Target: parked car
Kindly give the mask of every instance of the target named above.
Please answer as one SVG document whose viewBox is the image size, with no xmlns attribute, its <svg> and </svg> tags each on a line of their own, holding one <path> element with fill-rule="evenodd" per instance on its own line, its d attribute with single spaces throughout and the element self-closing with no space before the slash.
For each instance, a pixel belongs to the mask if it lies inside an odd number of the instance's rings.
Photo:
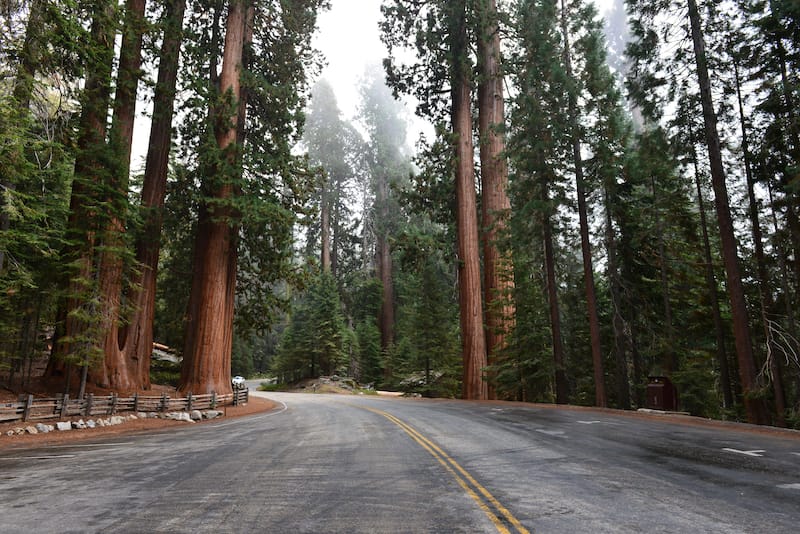
<svg viewBox="0 0 800 534">
<path fill-rule="evenodd" d="M 237 375 L 232 378 L 232 385 L 234 389 L 246 389 L 247 387 L 244 376 Z"/>
</svg>

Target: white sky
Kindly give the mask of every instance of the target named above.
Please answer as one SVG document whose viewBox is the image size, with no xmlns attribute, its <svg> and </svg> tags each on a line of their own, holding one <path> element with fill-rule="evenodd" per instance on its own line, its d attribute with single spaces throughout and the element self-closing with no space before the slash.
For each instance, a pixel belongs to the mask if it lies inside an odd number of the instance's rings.
<svg viewBox="0 0 800 534">
<path fill-rule="evenodd" d="M 334 89 L 340 109 L 346 119 L 354 120 L 359 102 L 359 94 L 358 87 L 366 66 L 372 63 L 380 63 L 388 52 L 380 40 L 378 25 L 381 18 L 380 7 L 383 0 L 331 0 L 331 9 L 318 15 L 318 29 L 313 45 L 325 55 L 327 65 L 321 76 L 327 79 Z M 432 135 L 432 127 L 413 115 L 413 104 L 407 104 L 409 117 L 413 117 L 408 142 L 413 146 L 421 130 Z M 601 15 L 612 7 L 614 0 L 594 0 Z"/>
</svg>

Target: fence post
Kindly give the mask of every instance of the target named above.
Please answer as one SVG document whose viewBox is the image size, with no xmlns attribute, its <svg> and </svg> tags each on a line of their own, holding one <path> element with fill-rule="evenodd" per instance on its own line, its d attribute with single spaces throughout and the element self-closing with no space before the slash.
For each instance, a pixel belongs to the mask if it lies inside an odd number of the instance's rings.
<svg viewBox="0 0 800 534">
<path fill-rule="evenodd" d="M 186 411 L 192 412 L 192 404 L 193 400 L 191 391 L 190 393 L 189 391 L 187 394 L 187 400 Z"/>
<path fill-rule="evenodd" d="M 69 395 L 68 394 L 64 394 L 62 398 L 61 412 L 60 414 L 61 418 L 65 418 L 67 417 L 68 409 Z"/>
<path fill-rule="evenodd" d="M 139 397 L 138 392 L 134 393 L 133 400 L 133 411 L 138 413 L 139 411 Z"/>
<path fill-rule="evenodd" d="M 33 401 L 33 395 L 29 394 L 26 399 L 24 408 L 23 413 L 23 421 L 27 421 L 32 407 Z"/>
<path fill-rule="evenodd" d="M 92 411 L 93 403 L 93 394 L 91 393 L 90 392 L 87 396 L 85 410 L 85 416 L 90 416 Z"/>
<path fill-rule="evenodd" d="M 164 412 L 166 412 L 168 404 L 166 392 L 163 392 L 162 395 L 160 409 L 159 411 Z"/>
<path fill-rule="evenodd" d="M 212 392 L 211 405 L 211 410 L 216 409 L 217 401 L 216 396 L 216 392 L 214 391 Z"/>
<path fill-rule="evenodd" d="M 118 396 L 116 392 L 112 393 L 111 405 L 110 409 L 111 415 L 114 415 L 116 412 L 118 401 Z"/>
</svg>

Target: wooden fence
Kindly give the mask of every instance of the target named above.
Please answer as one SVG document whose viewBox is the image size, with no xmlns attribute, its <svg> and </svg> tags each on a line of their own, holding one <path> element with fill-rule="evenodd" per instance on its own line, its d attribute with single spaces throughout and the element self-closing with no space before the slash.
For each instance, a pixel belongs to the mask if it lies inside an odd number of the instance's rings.
<svg viewBox="0 0 800 534">
<path fill-rule="evenodd" d="M 66 395 L 53 398 L 35 398 L 31 395 L 23 395 L 17 403 L 0 403 L 0 422 L 26 421 L 36 421 L 54 419 L 64 419 L 75 416 L 112 415 L 122 412 L 164 412 L 215 409 L 220 406 L 245 404 L 249 398 L 249 391 L 245 389 L 236 389 L 232 394 L 220 395 L 215 394 L 195 395 L 190 394 L 182 398 L 172 398 L 163 393 L 161 397 L 136 395 L 132 397 L 120 397 L 116 395 L 102 396 L 87 395 L 82 399 L 71 399 Z"/>
</svg>

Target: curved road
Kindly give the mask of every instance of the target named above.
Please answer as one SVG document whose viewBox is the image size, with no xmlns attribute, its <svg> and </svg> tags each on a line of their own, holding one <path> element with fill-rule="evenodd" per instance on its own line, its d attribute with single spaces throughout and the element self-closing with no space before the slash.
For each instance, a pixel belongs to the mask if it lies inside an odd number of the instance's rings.
<svg viewBox="0 0 800 534">
<path fill-rule="evenodd" d="M 271 393 L 266 395 L 284 405 L 279 412 L 182 428 L 172 431 L 43 449 L 0 450 L 0 532 L 14 533 L 301 532 L 408 532 L 588 532 L 719 532 L 796 532 L 800 523 L 800 435 L 746 432 L 743 425 L 704 427 L 598 411 L 510 404 Z"/>
</svg>

